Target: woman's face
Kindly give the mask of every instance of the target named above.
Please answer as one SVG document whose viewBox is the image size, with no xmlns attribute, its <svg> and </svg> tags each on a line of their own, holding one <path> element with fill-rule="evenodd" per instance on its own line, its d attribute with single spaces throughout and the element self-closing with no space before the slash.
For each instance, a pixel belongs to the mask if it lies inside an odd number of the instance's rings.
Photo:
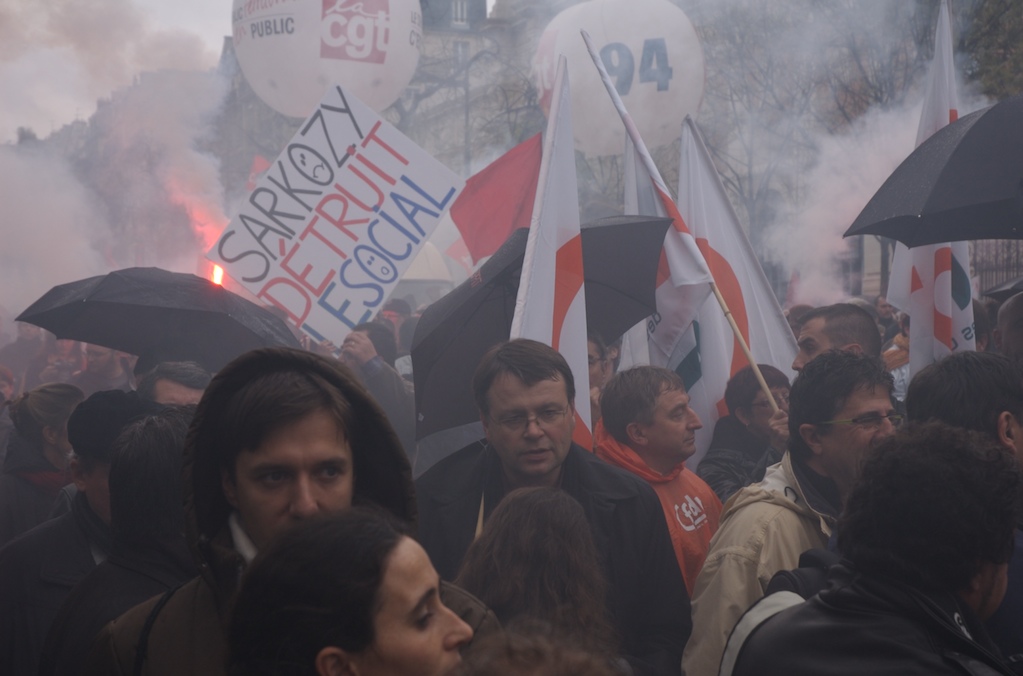
<svg viewBox="0 0 1023 676">
<path fill-rule="evenodd" d="M 472 638 L 472 629 L 441 602 L 439 577 L 422 547 L 412 539 L 404 537 L 388 558 L 379 594 L 380 605 L 374 617 L 375 641 L 369 648 L 351 657 L 352 664 L 361 676 L 439 676 L 448 672 L 460 661 L 459 648 Z"/>
</svg>

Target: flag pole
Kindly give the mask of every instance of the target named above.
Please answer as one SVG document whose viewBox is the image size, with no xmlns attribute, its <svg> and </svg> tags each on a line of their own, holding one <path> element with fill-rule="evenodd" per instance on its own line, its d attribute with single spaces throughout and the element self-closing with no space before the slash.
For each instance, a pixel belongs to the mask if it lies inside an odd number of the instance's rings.
<svg viewBox="0 0 1023 676">
<path fill-rule="evenodd" d="M 659 172 L 654 164 L 636 126 L 619 95 L 595 49 L 587 31 L 581 30 L 580 32 L 605 87 L 626 128 L 626 132 L 631 139 L 650 176 L 659 176 Z M 723 297 L 715 282 L 711 280 L 710 287 L 734 335 L 774 413 L 780 410 L 774 397 L 769 388 L 757 363 L 751 353 L 749 347 Z"/>
</svg>

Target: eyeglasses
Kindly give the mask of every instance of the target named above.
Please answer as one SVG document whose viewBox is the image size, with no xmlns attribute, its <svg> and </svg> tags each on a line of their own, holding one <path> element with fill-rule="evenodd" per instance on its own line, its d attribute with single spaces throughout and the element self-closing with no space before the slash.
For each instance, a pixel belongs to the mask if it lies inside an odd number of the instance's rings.
<svg viewBox="0 0 1023 676">
<path fill-rule="evenodd" d="M 494 421 L 510 432 L 521 432 L 526 430 L 531 422 L 535 421 L 540 428 L 544 429 L 559 422 L 565 416 L 569 409 L 563 408 L 548 408 L 537 412 L 531 416 L 523 413 L 513 414 L 499 418 L 493 418 Z"/>
<path fill-rule="evenodd" d="M 882 415 L 875 413 L 870 413 L 852 419 L 842 420 L 835 420 L 816 423 L 818 425 L 852 424 L 866 430 L 870 430 L 875 431 L 881 427 L 883 421 L 887 419 L 891 423 L 893 427 L 898 428 L 904 420 L 904 415 L 893 413 Z"/>
</svg>

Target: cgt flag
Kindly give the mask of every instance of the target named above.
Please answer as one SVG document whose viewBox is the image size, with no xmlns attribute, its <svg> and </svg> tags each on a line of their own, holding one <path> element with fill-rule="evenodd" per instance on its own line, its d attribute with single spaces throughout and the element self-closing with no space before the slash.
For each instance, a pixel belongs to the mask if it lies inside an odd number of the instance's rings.
<svg viewBox="0 0 1023 676">
<path fill-rule="evenodd" d="M 969 246 L 966 241 L 948 244 L 930 245 L 909 249 L 899 242 L 896 247 L 887 300 L 911 316 L 910 347 L 910 376 L 929 364 L 953 352 L 975 349 L 971 287 L 969 277 Z M 935 38 L 935 54 L 928 76 L 917 139 L 918 146 L 940 128 L 956 120 L 958 116 L 958 99 L 956 90 L 951 28 L 947 2 L 942 2 L 940 9 Z"/>
<path fill-rule="evenodd" d="M 474 264 L 491 255 L 503 244 L 514 230 L 529 227 L 536 190 L 542 150 L 541 135 L 537 134 L 513 148 L 467 180 L 464 189 L 452 206 L 450 212 L 451 217 L 460 232 Z"/>
<path fill-rule="evenodd" d="M 636 179 L 626 185 L 626 200 L 635 199 L 637 214 L 672 218 L 673 226 L 666 236 L 658 273 L 656 297 L 657 312 L 647 323 L 650 364 L 672 367 L 672 356 L 677 354 L 701 305 L 710 293 L 713 280 L 709 269 L 687 225 L 670 196 L 668 190 L 631 117 L 625 107 L 587 33 L 582 31 L 583 38 L 608 92 L 625 125 L 627 136 L 634 149 L 634 156 L 626 159 L 626 171 Z"/>
<path fill-rule="evenodd" d="M 577 418 L 573 440 L 588 450 L 593 447 L 590 415 L 586 320 L 582 250 L 574 145 L 571 120 L 571 102 L 565 57 L 560 56 L 535 197 L 510 335 L 511 339 L 528 338 L 548 344 L 565 356 L 574 376 L 576 392 L 574 405 Z"/>
<path fill-rule="evenodd" d="M 792 332 L 746 235 L 728 199 L 696 123 L 688 115 L 683 122 L 679 171 L 678 200 L 679 212 L 689 226 L 733 317 L 755 360 L 788 371 L 797 351 Z M 700 309 L 690 341 L 695 344 L 690 352 L 678 355 L 677 364 L 671 364 L 684 379 L 694 407 L 704 425 L 697 433 L 697 453 L 690 462 L 695 466 L 709 447 L 715 422 L 728 412 L 723 401 L 727 381 L 749 363 L 718 304 L 708 299 Z"/>
</svg>

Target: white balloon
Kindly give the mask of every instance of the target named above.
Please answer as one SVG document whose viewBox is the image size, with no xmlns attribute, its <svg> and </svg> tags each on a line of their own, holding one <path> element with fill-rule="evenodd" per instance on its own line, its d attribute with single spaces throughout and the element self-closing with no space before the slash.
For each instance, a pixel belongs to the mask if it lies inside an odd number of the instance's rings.
<svg viewBox="0 0 1023 676">
<path fill-rule="evenodd" d="M 651 148 L 671 143 L 680 136 L 682 122 L 686 113 L 695 116 L 702 101 L 705 77 L 703 53 L 694 26 L 680 9 L 667 0 L 591 0 L 565 9 L 550 22 L 541 37 L 533 63 L 534 82 L 542 95 L 542 104 L 550 100 L 558 54 L 565 54 L 572 88 L 573 125 L 576 148 L 591 156 L 621 154 L 624 148 L 624 128 L 582 40 L 580 29 L 588 32 L 647 146 Z"/>
<path fill-rule="evenodd" d="M 370 108 L 380 112 L 393 103 L 409 83 L 417 67 L 422 36 L 422 20 L 419 0 L 234 0 L 232 14 L 234 48 L 246 79 L 263 101 L 281 113 L 295 117 L 307 117 L 321 100 L 327 88 L 336 84 L 353 93 Z"/>
</svg>

